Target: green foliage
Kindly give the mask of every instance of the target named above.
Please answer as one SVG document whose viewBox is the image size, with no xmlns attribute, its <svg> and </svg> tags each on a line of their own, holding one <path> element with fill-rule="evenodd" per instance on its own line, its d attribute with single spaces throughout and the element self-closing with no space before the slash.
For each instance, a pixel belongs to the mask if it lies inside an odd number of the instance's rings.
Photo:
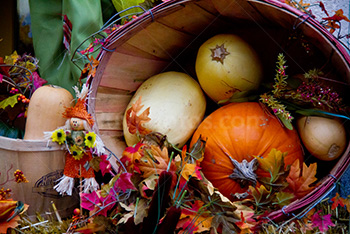
<svg viewBox="0 0 350 234">
<path fill-rule="evenodd" d="M 125 11 L 126 12 L 120 14 L 121 17 L 129 14 L 138 13 L 142 12 L 142 9 L 138 8 L 133 8 L 131 7 L 137 6 L 144 2 L 146 0 L 112 0 L 112 2 L 114 6 L 118 13 L 119 12 L 120 12 L 129 8 L 130 8 L 129 10 Z"/>
<path fill-rule="evenodd" d="M 16 94 L 14 95 L 13 95 L 7 98 L 0 102 L 0 109 L 4 109 L 9 106 L 11 106 L 13 108 L 15 104 L 19 103 L 18 102 L 18 99 L 17 99 L 20 94 Z"/>
</svg>

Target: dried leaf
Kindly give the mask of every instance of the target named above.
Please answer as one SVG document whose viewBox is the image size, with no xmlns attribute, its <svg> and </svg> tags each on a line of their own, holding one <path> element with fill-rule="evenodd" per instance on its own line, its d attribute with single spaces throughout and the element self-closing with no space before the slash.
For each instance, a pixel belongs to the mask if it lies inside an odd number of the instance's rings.
<svg viewBox="0 0 350 234">
<path fill-rule="evenodd" d="M 253 218 L 255 214 L 254 210 L 251 208 L 247 206 L 240 204 L 242 202 L 238 201 L 233 204 L 236 206 L 235 214 L 239 217 L 241 217 L 241 222 L 245 222 L 240 224 L 235 223 L 242 229 L 243 227 L 241 225 L 244 225 L 245 228 L 247 228 L 249 229 L 257 225 L 257 220 Z M 243 215 L 243 219 L 242 217 Z"/>
<path fill-rule="evenodd" d="M 100 170 L 100 166 L 101 158 L 99 157 L 93 157 L 89 162 L 89 166 L 95 170 L 93 171 L 97 171 L 96 172 Z"/>
<path fill-rule="evenodd" d="M 118 224 L 126 223 L 127 222 L 129 218 L 134 217 L 134 221 L 135 225 L 142 223 L 143 219 L 147 216 L 148 204 L 147 200 L 145 199 L 141 199 L 137 201 L 137 206 L 136 208 L 134 203 L 132 203 L 128 206 L 121 202 L 119 202 L 120 206 L 128 212 L 124 214 L 123 214 L 122 218 L 119 219 Z M 135 212 L 135 207 L 136 209 L 136 215 Z"/>
<path fill-rule="evenodd" d="M 142 97 L 140 96 L 138 100 L 127 110 L 126 115 L 126 121 L 128 129 L 131 134 L 135 134 L 138 133 L 142 135 L 145 135 L 151 133 L 151 131 L 143 126 L 143 124 L 150 121 L 151 120 L 148 116 L 150 112 L 150 107 L 144 110 L 141 114 L 137 115 L 138 112 L 140 112 L 144 105 L 141 104 L 141 101 Z"/>
<path fill-rule="evenodd" d="M 260 185 L 260 187 L 254 188 L 253 186 L 249 186 L 249 190 L 255 201 L 255 203 L 257 207 L 262 206 L 266 204 L 269 204 L 271 200 L 271 195 L 270 197 L 271 192 L 267 190 L 265 186 L 264 185 Z"/>
<path fill-rule="evenodd" d="M 76 229 L 75 232 L 85 234 L 92 234 L 100 231 L 104 231 L 105 230 L 105 226 L 100 224 L 92 223 L 88 223 L 86 226 Z"/>
<path fill-rule="evenodd" d="M 237 226 L 234 224 L 240 220 L 226 215 L 221 215 L 219 214 L 215 216 L 212 221 L 212 227 L 215 227 L 213 228 L 218 229 L 221 225 L 222 229 L 222 234 L 236 234 L 237 232 Z"/>
<path fill-rule="evenodd" d="M 144 153 L 143 149 L 145 145 L 139 142 L 134 146 L 126 147 L 122 155 L 121 161 L 126 168 L 127 168 L 128 172 L 132 173 L 135 171 L 140 172 L 136 164 L 140 161 L 141 157 L 143 157 Z"/>
<path fill-rule="evenodd" d="M 331 207 L 332 210 L 336 209 L 339 205 L 342 207 L 346 206 L 345 205 L 345 200 L 347 199 L 345 199 L 341 197 L 340 197 L 339 193 L 336 193 L 335 198 L 334 196 L 331 200 L 333 203 Z"/>
<path fill-rule="evenodd" d="M 12 109 L 16 103 L 17 104 L 18 103 L 18 99 L 17 99 L 20 94 L 16 94 L 14 95 L 9 97 L 5 99 L 0 102 L 0 109 L 4 109 L 9 106 L 11 106 Z"/>
<path fill-rule="evenodd" d="M 145 150 L 149 153 L 145 153 L 145 157 L 144 155 L 137 164 L 138 168 L 139 168 L 143 178 L 146 178 L 154 174 L 158 174 L 159 175 L 162 171 L 166 171 L 170 162 L 170 166 L 169 171 L 175 173 L 176 169 L 177 169 L 175 164 L 174 161 L 169 162 L 168 150 L 165 146 L 162 150 L 157 146 L 153 145 L 149 149 Z"/>
<path fill-rule="evenodd" d="M 180 218 L 180 220 L 185 220 L 188 222 L 182 222 L 183 224 L 182 229 L 187 230 L 190 234 L 192 230 L 193 232 L 194 233 L 198 233 L 206 231 L 208 231 L 212 225 L 212 222 L 213 216 L 211 216 L 206 212 L 206 208 L 203 208 L 205 202 L 198 200 L 197 199 L 194 203 L 190 203 L 188 209 L 183 209 Z"/>
<path fill-rule="evenodd" d="M 323 18 L 323 20 L 334 21 L 338 22 L 342 20 L 344 20 L 348 22 L 350 22 L 350 21 L 344 14 L 343 10 L 341 9 L 338 10 L 334 12 L 336 13 L 333 16 L 329 17 Z"/>
<path fill-rule="evenodd" d="M 183 170 L 181 172 L 181 176 L 187 181 L 192 177 L 194 177 L 200 180 L 202 179 L 200 172 L 200 167 L 194 164 L 190 164 L 188 163 L 183 166 Z"/>
<path fill-rule="evenodd" d="M 315 163 L 312 164 L 308 167 L 304 162 L 302 172 L 299 165 L 299 160 L 296 160 L 292 165 L 288 176 L 286 180 L 289 184 L 287 190 L 292 193 L 298 198 L 302 197 L 308 193 L 313 189 L 312 184 L 318 179 L 314 176 L 316 175 L 317 164 Z"/>
<path fill-rule="evenodd" d="M 287 153 L 282 153 L 281 151 L 274 149 L 272 149 L 268 155 L 268 156 L 264 158 L 257 156 L 254 157 L 258 160 L 260 168 L 267 172 L 269 172 L 271 176 L 271 178 L 276 178 L 282 169 L 283 172 L 284 170 L 284 157 L 285 157 Z"/>
<path fill-rule="evenodd" d="M 322 233 L 326 233 L 329 228 L 329 226 L 334 227 L 335 225 L 331 220 L 331 214 L 329 214 L 321 216 L 320 214 L 321 210 L 317 211 L 312 217 L 311 222 L 312 220 L 312 227 L 318 227 L 319 229 Z"/>
<path fill-rule="evenodd" d="M 272 204 L 276 204 L 280 206 L 281 207 L 282 207 L 291 203 L 295 197 L 294 194 L 286 192 L 277 192 L 275 195 L 275 202 Z"/>
<path fill-rule="evenodd" d="M 103 176 L 107 173 L 111 173 L 112 169 L 112 167 L 109 160 L 107 159 L 107 155 L 101 155 L 100 158 L 101 159 L 99 165 L 100 171 L 101 169 L 102 176 Z"/>
<path fill-rule="evenodd" d="M 87 57 L 89 61 L 85 66 L 82 72 L 83 73 L 89 72 L 88 73 L 88 75 L 92 75 L 90 76 L 94 77 L 97 69 L 98 64 L 99 66 L 99 61 L 93 58 L 93 56 L 88 56 L 87 54 Z"/>
</svg>

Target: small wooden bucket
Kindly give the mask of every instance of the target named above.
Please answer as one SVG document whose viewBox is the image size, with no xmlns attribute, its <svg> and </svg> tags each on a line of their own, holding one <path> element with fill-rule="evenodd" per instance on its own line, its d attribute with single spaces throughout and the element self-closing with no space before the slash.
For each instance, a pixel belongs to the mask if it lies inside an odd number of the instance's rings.
<svg viewBox="0 0 350 234">
<path fill-rule="evenodd" d="M 27 212 L 30 218 L 35 219 L 36 213 L 43 215 L 54 211 L 51 202 L 53 202 L 62 218 L 70 216 L 74 208 L 79 207 L 79 197 L 77 193 L 73 196 L 61 196 L 53 188 L 55 181 L 62 176 L 64 165 L 64 155 L 65 151 L 60 148 L 57 144 L 45 141 L 33 140 L 28 140 L 14 139 L 0 136 L 0 151 L 1 159 L 0 170 L 2 174 L 1 180 L 5 180 L 7 176 L 6 171 L 11 181 L 5 184 L 5 188 L 11 188 L 12 194 L 11 199 L 21 201 L 29 205 Z M 17 184 L 13 179 L 13 172 L 19 168 L 24 174 L 29 182 Z"/>
<path fill-rule="evenodd" d="M 120 156 L 125 147 L 122 129 L 122 120 L 125 109 L 134 91 L 148 78 L 158 73 L 173 70 L 184 72 L 195 78 L 194 64 L 198 48 L 207 38 L 220 33 L 234 33 L 245 39 L 257 52 L 263 62 L 265 79 L 273 81 L 277 56 L 281 51 L 285 54 L 288 65 L 287 73 L 292 74 L 303 74 L 311 69 L 321 67 L 326 71 L 329 78 L 344 84 L 350 84 L 350 59 L 349 55 L 339 42 L 318 22 L 308 15 L 277 0 L 176 0 L 165 2 L 111 33 L 104 48 L 98 57 L 99 63 L 95 77 L 88 79 L 92 92 L 88 103 L 89 111 L 97 121 L 94 131 L 99 132 L 105 144 L 111 151 Z M 310 207 L 327 193 L 349 165 L 349 147 L 342 157 L 332 165 L 333 169 L 328 167 L 330 176 L 326 176 L 311 194 L 300 200 L 296 201 L 283 209 L 270 214 L 269 218 L 274 219 L 285 217 L 292 213 L 297 214 L 303 208 Z M 349 100 L 349 92 L 344 92 L 349 86 L 340 84 L 339 92 L 346 94 L 345 100 Z"/>
</svg>

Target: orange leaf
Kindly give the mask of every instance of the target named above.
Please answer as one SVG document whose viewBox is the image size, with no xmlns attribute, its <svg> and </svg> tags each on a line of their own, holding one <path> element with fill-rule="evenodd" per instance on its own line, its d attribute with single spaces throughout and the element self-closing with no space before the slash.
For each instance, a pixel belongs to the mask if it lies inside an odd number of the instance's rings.
<svg viewBox="0 0 350 234">
<path fill-rule="evenodd" d="M 345 206 L 346 206 L 347 212 L 350 212 L 350 194 L 346 199 L 345 197 L 343 201 Z"/>
<path fill-rule="evenodd" d="M 10 199 L 8 200 L 1 200 L 0 203 L 0 233 L 6 233 L 6 230 L 9 228 L 14 228 L 18 226 L 18 222 L 20 221 L 20 216 L 18 215 L 13 218 L 8 222 L 6 220 L 13 215 L 15 209 L 17 204 L 17 201 L 14 201 Z M 24 203 L 24 208 L 22 212 L 22 213 L 27 210 L 29 206 L 25 204 Z"/>
<path fill-rule="evenodd" d="M 89 61 L 85 66 L 82 72 L 83 73 L 87 73 L 85 72 L 89 71 L 88 75 L 91 75 L 93 78 L 95 75 L 96 71 L 98 64 L 99 66 L 99 61 L 93 58 L 93 56 L 87 56 L 87 57 Z"/>
<path fill-rule="evenodd" d="M 330 21 L 335 21 L 340 22 L 338 21 L 344 20 L 348 22 L 350 22 L 350 20 L 343 14 L 343 10 L 341 9 L 338 10 L 334 12 L 336 13 L 333 16 L 324 18 L 322 19 Z"/>
<path fill-rule="evenodd" d="M 151 131 L 148 129 L 142 126 L 145 123 L 151 120 L 148 116 L 150 111 L 150 107 L 149 107 L 143 111 L 140 115 L 137 115 L 138 112 L 140 112 L 144 105 L 141 105 L 141 97 L 139 97 L 139 99 L 127 110 L 126 115 L 126 120 L 129 132 L 132 134 L 136 134 L 137 132 L 143 135 L 149 134 Z"/>
<path fill-rule="evenodd" d="M 121 162 L 125 165 L 128 171 L 128 172 L 133 173 L 135 169 L 138 172 L 140 172 L 136 165 L 140 160 L 143 155 L 143 149 L 145 145 L 139 142 L 134 146 L 126 147 L 122 154 Z"/>
<path fill-rule="evenodd" d="M 98 224 L 94 223 L 89 223 L 85 226 L 77 229 L 75 231 L 79 233 L 86 234 L 91 234 L 95 233 L 99 231 L 103 231 L 105 230 L 105 226 L 103 225 Z"/>
<path fill-rule="evenodd" d="M 290 172 L 286 180 L 289 184 L 287 190 L 290 190 L 297 198 L 301 198 L 313 189 L 314 188 L 309 186 L 318 179 L 315 177 L 316 173 L 317 165 L 315 162 L 308 167 L 304 162 L 302 172 L 299 164 L 299 160 L 296 160 L 292 165 L 290 171 Z"/>
<path fill-rule="evenodd" d="M 188 164 L 188 163 L 183 166 L 183 169 L 181 173 L 182 177 L 187 181 L 188 181 L 190 177 L 195 177 L 199 179 L 202 179 L 202 177 L 199 170 L 200 170 L 200 166 L 199 168 L 196 164 Z"/>
<path fill-rule="evenodd" d="M 151 145 L 149 149 L 147 148 L 144 156 L 141 158 L 137 165 L 142 174 L 142 178 L 146 178 L 154 174 L 155 174 L 159 175 L 162 171 L 166 171 L 168 167 L 169 161 L 168 151 L 166 147 L 164 147 L 161 151 L 160 147 L 153 145 Z M 176 169 L 177 169 L 175 164 L 172 160 L 169 171 L 175 173 Z"/>
<path fill-rule="evenodd" d="M 187 209 L 183 209 L 181 215 L 180 220 L 178 223 L 177 228 L 183 228 L 183 230 L 178 233 L 201 233 L 204 231 L 208 231 L 210 228 L 213 217 L 209 216 L 207 212 L 201 212 L 200 210 L 204 204 L 204 202 L 199 200 L 197 200 L 192 204 L 188 205 L 192 208 Z"/>
</svg>

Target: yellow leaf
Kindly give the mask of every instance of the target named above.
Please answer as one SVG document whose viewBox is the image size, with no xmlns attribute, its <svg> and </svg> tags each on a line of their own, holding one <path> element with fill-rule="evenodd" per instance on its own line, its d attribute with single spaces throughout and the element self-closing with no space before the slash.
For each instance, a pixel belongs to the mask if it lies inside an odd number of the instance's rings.
<svg viewBox="0 0 350 234">
<path fill-rule="evenodd" d="M 197 168 L 197 165 L 193 164 L 188 164 L 188 163 L 184 165 L 183 169 L 181 174 L 183 178 L 187 181 L 188 181 L 190 177 L 195 177 L 200 179 L 197 174 L 196 172 Z"/>
<path fill-rule="evenodd" d="M 277 174 L 280 170 L 280 168 L 284 166 L 284 157 L 285 157 L 287 153 L 282 153 L 281 151 L 277 150 L 275 148 L 271 150 L 267 157 L 263 158 L 262 158 L 258 156 L 253 156 L 258 160 L 259 164 L 259 167 L 263 169 L 265 171 L 270 173 L 271 174 L 273 172 L 277 172 Z"/>
</svg>

